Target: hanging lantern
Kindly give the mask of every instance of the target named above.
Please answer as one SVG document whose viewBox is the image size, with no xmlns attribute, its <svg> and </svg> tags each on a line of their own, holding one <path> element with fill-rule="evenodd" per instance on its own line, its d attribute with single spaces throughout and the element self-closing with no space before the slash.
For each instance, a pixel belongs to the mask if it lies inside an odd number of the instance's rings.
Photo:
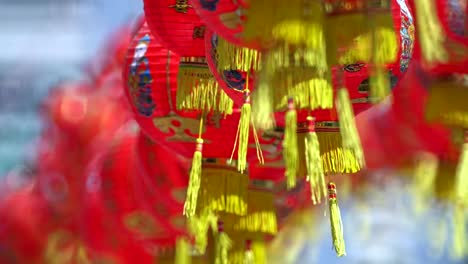
<svg viewBox="0 0 468 264">
<path fill-rule="evenodd" d="M 173 225 L 168 220 L 168 205 L 162 196 L 158 201 L 158 207 L 148 204 L 147 195 L 149 190 L 142 185 L 142 181 L 147 179 L 139 169 L 137 153 L 131 150 L 136 148 L 138 138 L 134 131 L 129 131 L 114 139 L 113 147 L 109 149 L 99 165 L 88 172 L 88 183 L 99 182 L 97 188 L 88 187 L 84 209 L 82 213 L 85 240 L 98 256 L 113 253 L 123 258 L 127 261 L 137 258 L 144 263 L 150 263 L 167 248 L 172 248 L 175 243 L 175 237 L 184 234 L 184 226 Z M 97 223 L 94 219 L 103 219 Z M 88 221 L 94 221 L 93 225 Z M 120 241 L 116 245 L 114 241 Z"/>
<path fill-rule="evenodd" d="M 317 136 L 320 143 L 320 151 L 322 158 L 325 173 L 338 173 L 355 172 L 359 170 L 360 166 L 356 165 L 357 161 L 352 152 L 346 151 L 342 148 L 342 142 L 340 132 L 338 125 L 338 116 L 335 109 L 330 110 L 318 110 L 310 113 L 315 119 Z M 369 65 L 362 63 L 356 63 L 347 65 L 340 69 L 336 67 L 332 69 L 333 83 L 335 87 L 339 87 L 339 81 L 344 80 L 343 87 L 347 87 L 355 115 L 367 110 L 372 105 L 369 95 Z M 245 92 L 247 82 L 255 83 L 255 75 L 250 73 L 247 81 L 247 72 L 244 72 L 240 69 L 235 68 L 231 70 L 222 70 L 217 67 L 217 41 L 220 37 L 215 33 L 211 31 L 207 31 L 206 36 L 207 56 L 210 68 L 220 84 L 220 87 L 224 88 L 227 94 L 234 100 L 236 104 L 241 104 L 244 100 L 243 96 Z M 299 153 L 305 153 L 304 141 L 309 132 L 307 118 L 309 114 L 304 111 L 298 111 L 298 126 L 297 130 L 299 134 L 298 144 Z M 392 86 L 396 85 L 399 76 L 403 74 L 400 70 L 401 65 L 397 64 L 388 65 L 389 78 Z M 276 113 L 276 124 L 280 131 L 284 131 L 285 123 L 285 115 L 282 113 Z M 306 162 L 305 155 L 300 154 L 298 175 L 306 175 Z M 283 132 L 277 132 L 278 145 L 280 146 Z M 267 132 L 263 131 L 264 136 L 273 135 L 273 131 Z M 338 74 L 342 72 L 341 76 Z"/>
<path fill-rule="evenodd" d="M 226 114 L 230 114 L 232 110 L 232 103 L 224 93 L 218 93 L 217 84 L 209 70 L 206 61 L 204 50 L 204 36 L 206 28 L 194 10 L 188 0 L 173 0 L 151 1 L 148 0 L 144 2 L 144 7 L 146 18 L 149 28 L 153 34 L 158 39 L 160 44 L 169 49 L 180 56 L 178 75 L 177 103 L 176 105 L 177 109 L 190 110 L 200 110 L 205 112 L 218 111 Z"/>
</svg>

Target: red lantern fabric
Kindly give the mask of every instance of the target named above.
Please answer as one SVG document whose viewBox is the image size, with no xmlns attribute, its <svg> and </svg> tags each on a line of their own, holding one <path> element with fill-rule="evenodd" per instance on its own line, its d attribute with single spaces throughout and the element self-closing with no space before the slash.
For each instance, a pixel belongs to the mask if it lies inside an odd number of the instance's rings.
<svg viewBox="0 0 468 264">
<path fill-rule="evenodd" d="M 204 57 L 204 36 L 205 26 L 193 8 L 188 0 L 144 0 L 144 9 L 147 22 L 152 33 L 160 39 L 162 45 L 181 56 L 182 57 Z"/>
<path fill-rule="evenodd" d="M 244 15 L 244 10 L 249 7 L 245 0 L 236 1 L 226 0 L 193 0 L 192 3 L 194 8 L 202 19 L 210 29 L 219 34 L 222 38 L 235 45 L 257 49 L 259 46 L 254 43 L 247 43 L 242 38 Z"/>
</svg>

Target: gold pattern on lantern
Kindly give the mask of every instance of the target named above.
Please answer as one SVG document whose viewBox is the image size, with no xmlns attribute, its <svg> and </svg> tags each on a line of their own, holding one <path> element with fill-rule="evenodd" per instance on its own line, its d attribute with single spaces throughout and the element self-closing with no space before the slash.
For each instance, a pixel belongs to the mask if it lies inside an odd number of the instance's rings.
<svg viewBox="0 0 468 264">
<path fill-rule="evenodd" d="M 199 122 L 197 119 L 187 118 L 175 115 L 170 115 L 164 117 L 158 118 L 154 118 L 153 121 L 154 126 L 163 133 L 172 135 L 165 137 L 166 141 L 173 142 L 195 142 L 197 137 Z M 187 130 L 189 133 L 188 135 Z"/>
<path fill-rule="evenodd" d="M 202 25 L 203 26 L 195 26 L 193 30 L 193 39 L 203 39 L 204 37 L 205 32 L 206 30 L 206 26 Z"/>
<path fill-rule="evenodd" d="M 150 239 L 155 237 L 163 231 L 162 229 L 158 227 L 155 221 L 152 216 L 147 213 L 143 212 L 135 212 L 125 216 L 123 220 L 126 227 L 131 231 L 135 233 L 142 239 Z"/>
<path fill-rule="evenodd" d="M 176 0 L 176 3 L 174 5 L 170 5 L 169 8 L 174 8 L 176 12 L 181 13 L 187 14 L 189 8 L 192 8 L 192 6 L 188 4 L 188 0 Z"/>
</svg>

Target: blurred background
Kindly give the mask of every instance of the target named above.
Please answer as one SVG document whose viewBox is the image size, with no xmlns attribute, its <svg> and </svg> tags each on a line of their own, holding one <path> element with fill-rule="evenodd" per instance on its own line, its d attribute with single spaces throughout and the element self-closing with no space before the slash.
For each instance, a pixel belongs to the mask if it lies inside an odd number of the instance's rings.
<svg viewBox="0 0 468 264">
<path fill-rule="evenodd" d="M 35 140 L 39 135 L 41 123 L 38 114 L 40 103 L 53 85 L 63 80 L 84 78 L 82 71 L 103 44 L 106 38 L 120 26 L 136 18 L 142 11 L 142 1 L 130 0 L 0 0 L 0 175 L 5 175 L 21 167 L 34 154 Z M 385 263 L 391 264 L 416 263 L 468 263 L 468 260 L 452 261 L 448 250 L 435 250 L 437 243 L 442 243 L 445 238 L 436 235 L 440 228 L 451 228 L 433 221 L 434 216 L 441 216 L 441 210 L 435 206 L 426 217 L 415 217 L 410 209 L 411 199 L 401 182 L 396 181 L 376 188 L 365 196 L 347 199 L 342 205 L 348 254 L 346 258 L 337 259 L 332 248 L 327 217 L 320 221 L 297 227 L 299 233 L 312 232 L 319 235 L 316 239 L 304 239 L 297 252 L 297 263 L 354 263 L 358 264 Z M 364 208 L 359 199 L 365 199 L 366 204 Z M 319 211 L 325 211 L 326 205 L 322 205 Z M 293 244 L 293 238 L 285 244 Z M 378 178 L 379 174 L 367 176 Z M 435 234 L 426 231 L 433 230 Z"/>
</svg>

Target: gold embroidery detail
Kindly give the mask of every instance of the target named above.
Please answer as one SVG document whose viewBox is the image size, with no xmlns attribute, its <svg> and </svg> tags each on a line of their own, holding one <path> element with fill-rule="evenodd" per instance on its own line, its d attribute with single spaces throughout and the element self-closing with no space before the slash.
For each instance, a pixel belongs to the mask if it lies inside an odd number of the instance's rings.
<svg viewBox="0 0 468 264">
<path fill-rule="evenodd" d="M 181 13 L 187 14 L 189 8 L 192 8 L 192 6 L 188 4 L 188 0 L 176 0 L 176 3 L 174 5 L 170 5 L 169 8 L 174 8 L 176 12 Z"/>
<path fill-rule="evenodd" d="M 205 30 L 206 32 L 206 28 L 203 24 L 202 26 L 198 26 L 194 27 L 193 34 L 193 39 L 198 39 L 198 38 L 202 39 L 204 38 Z"/>
</svg>

